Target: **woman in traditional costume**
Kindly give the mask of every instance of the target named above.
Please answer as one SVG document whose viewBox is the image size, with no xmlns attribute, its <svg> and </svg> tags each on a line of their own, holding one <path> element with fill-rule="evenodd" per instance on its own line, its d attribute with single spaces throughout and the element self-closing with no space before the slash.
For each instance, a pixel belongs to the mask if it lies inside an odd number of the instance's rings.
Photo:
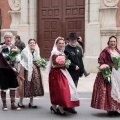
<svg viewBox="0 0 120 120">
<path fill-rule="evenodd" d="M 91 104 L 91 107 L 98 109 L 102 109 L 107 111 L 108 115 L 112 116 L 114 115 L 118 115 L 120 114 L 116 111 L 120 110 L 120 69 L 119 67 L 120 53 L 119 49 L 117 47 L 117 38 L 115 36 L 111 36 L 109 39 L 108 43 L 108 47 L 107 47 L 101 52 L 99 57 L 98 60 L 98 64 L 99 62 L 100 66 L 104 64 L 110 65 L 109 66 L 111 70 L 111 80 L 110 84 L 107 80 L 107 83 L 106 80 L 102 72 L 98 72 L 97 76 L 96 77 L 93 89 Z"/>
<path fill-rule="evenodd" d="M 15 103 L 15 91 L 17 90 L 18 84 L 17 78 L 18 74 L 17 70 L 15 68 L 15 63 L 20 62 L 20 58 L 21 58 L 20 54 L 19 54 L 15 56 L 14 55 L 14 59 L 12 58 L 13 56 L 12 57 L 13 54 L 10 55 L 11 50 L 13 53 L 14 51 L 18 52 L 18 50 L 16 46 L 12 44 L 13 34 L 10 32 L 5 32 L 4 37 L 5 42 L 4 40 L 4 42 L 0 44 L 0 85 L 1 93 L 1 97 L 3 104 L 2 110 L 3 109 L 5 111 L 9 110 L 8 109 L 6 101 L 6 93 L 9 88 L 10 92 L 10 96 L 11 104 L 11 109 L 14 110 L 19 110 L 21 109 L 17 107 Z"/>
<path fill-rule="evenodd" d="M 69 66 L 65 64 L 61 65 L 57 63 L 57 60 L 58 56 L 65 56 L 64 51 L 65 47 L 65 43 L 64 38 L 60 37 L 58 37 L 55 41 L 49 62 L 47 66 L 47 70 L 49 73 L 49 82 L 50 98 L 52 106 L 50 108 L 51 112 L 53 111 L 55 114 L 66 115 L 65 110 L 64 112 L 63 107 L 71 108 L 72 107 L 79 106 L 79 100 L 76 88 L 72 78 L 71 77 L 69 73 L 66 68 Z M 62 60 L 63 59 L 59 60 L 62 61 Z M 58 104 L 58 108 L 57 106 Z"/>
<path fill-rule="evenodd" d="M 18 106 L 22 108 L 26 108 L 25 107 L 23 104 L 23 98 L 26 97 L 30 98 L 29 108 L 37 108 L 37 106 L 33 104 L 33 97 L 39 96 L 43 96 L 44 94 L 43 84 L 41 75 L 40 66 L 39 62 L 38 62 L 40 59 L 40 51 L 38 46 L 35 40 L 36 39 L 31 39 L 28 41 L 28 45 L 22 50 L 21 55 L 21 63 L 20 61 L 21 66 L 19 74 L 24 77 L 25 80 L 24 81 L 20 79 L 18 79 L 19 85 L 19 87 L 17 91 L 17 94 L 20 98 L 20 102 L 19 100 Z"/>
</svg>

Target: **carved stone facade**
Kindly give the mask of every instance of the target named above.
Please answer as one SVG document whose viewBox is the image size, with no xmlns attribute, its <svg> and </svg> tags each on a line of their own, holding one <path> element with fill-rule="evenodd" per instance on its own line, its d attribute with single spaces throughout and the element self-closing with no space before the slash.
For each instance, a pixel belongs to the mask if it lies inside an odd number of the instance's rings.
<svg viewBox="0 0 120 120">
<path fill-rule="evenodd" d="M 20 10 L 21 6 L 21 0 L 8 0 L 9 5 L 12 11 L 16 11 Z"/>
<path fill-rule="evenodd" d="M 104 5 L 108 7 L 112 7 L 117 6 L 117 5 L 119 1 L 120 0 L 104 0 Z"/>
<path fill-rule="evenodd" d="M 108 38 L 112 35 L 118 36 L 117 37 L 119 40 L 120 38 L 120 28 L 116 26 L 116 19 L 117 9 L 118 9 L 117 5 L 119 1 L 120 0 L 86 0 L 86 20 L 85 37 L 86 35 L 85 42 L 85 53 L 84 62 L 86 67 L 89 71 L 96 72 L 97 70 L 97 68 L 95 67 L 93 69 L 93 65 L 94 66 L 98 66 L 97 61 L 98 61 L 98 57 L 100 53 L 107 45 Z M 118 40 L 118 46 L 120 46 L 120 42 Z"/>
<path fill-rule="evenodd" d="M 97 70 L 96 66 L 98 66 L 97 59 L 98 61 L 98 57 L 102 49 L 107 46 L 107 43 L 109 36 L 113 35 L 117 36 L 118 39 L 120 39 L 120 19 L 119 15 L 120 11 L 120 0 L 85 0 L 85 52 L 84 59 L 85 67 L 88 71 L 92 72 L 96 72 Z M 13 31 L 14 33 L 14 35 L 19 34 L 24 42 L 27 43 L 28 39 L 31 38 L 36 38 L 37 34 L 37 28 L 36 30 L 37 22 L 37 16 L 36 18 L 37 10 L 37 0 L 8 0 L 11 10 L 7 12 L 9 12 L 10 13 L 12 20 L 11 24 L 9 29 L 2 29 L 3 34 L 5 30 L 6 31 Z M 118 46 L 120 46 L 120 42 L 118 40 Z"/>
<path fill-rule="evenodd" d="M 100 10 L 100 14 L 101 22 L 100 20 L 101 28 L 100 32 L 101 34 L 101 46 L 102 50 L 106 45 L 105 43 L 107 43 L 108 37 L 112 35 L 114 35 L 118 37 L 120 36 L 120 31 L 118 27 L 116 25 L 116 17 L 117 9 L 118 9 L 117 5 L 119 1 L 120 0 L 104 0 L 103 3 L 101 1 Z M 120 44 L 119 42 L 118 44 Z"/>
<path fill-rule="evenodd" d="M 19 23 L 20 25 L 20 20 L 21 10 L 20 12 L 21 6 L 21 0 L 8 0 L 9 5 L 11 9 L 11 11 L 8 11 L 11 16 L 12 20 L 10 27 L 12 29 L 15 31 L 16 31 L 16 28 L 17 30 Z"/>
</svg>

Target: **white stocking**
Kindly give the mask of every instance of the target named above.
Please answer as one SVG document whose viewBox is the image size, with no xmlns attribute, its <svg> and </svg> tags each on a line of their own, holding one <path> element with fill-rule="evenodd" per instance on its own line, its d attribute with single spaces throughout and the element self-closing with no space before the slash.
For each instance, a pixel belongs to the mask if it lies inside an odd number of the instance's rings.
<svg viewBox="0 0 120 120">
<path fill-rule="evenodd" d="M 20 98 L 19 101 L 19 105 L 22 106 L 23 104 L 23 98 Z"/>
</svg>

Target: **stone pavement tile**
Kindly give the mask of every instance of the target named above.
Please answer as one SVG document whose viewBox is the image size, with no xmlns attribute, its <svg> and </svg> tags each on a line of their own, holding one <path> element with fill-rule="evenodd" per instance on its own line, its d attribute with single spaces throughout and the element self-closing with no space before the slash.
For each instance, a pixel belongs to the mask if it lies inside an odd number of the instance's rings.
<svg viewBox="0 0 120 120">
<path fill-rule="evenodd" d="M 43 79 L 44 87 L 45 92 L 49 92 L 49 86 L 48 81 L 49 83 L 48 78 L 48 73 L 43 69 L 41 69 L 42 79 Z"/>
<path fill-rule="evenodd" d="M 94 83 L 96 77 L 96 73 L 90 73 L 90 75 L 86 77 L 84 77 L 84 76 L 79 79 L 78 86 L 77 88 L 79 92 L 92 92 Z"/>
<path fill-rule="evenodd" d="M 94 80 L 95 82 L 96 73 L 91 73 L 89 76 L 85 77 L 84 76 L 79 79 L 78 86 L 77 88 L 78 92 L 92 92 L 93 88 Z M 49 92 L 48 76 L 48 73 L 43 69 L 41 69 L 42 77 L 43 77 L 44 85 L 45 92 Z"/>
</svg>

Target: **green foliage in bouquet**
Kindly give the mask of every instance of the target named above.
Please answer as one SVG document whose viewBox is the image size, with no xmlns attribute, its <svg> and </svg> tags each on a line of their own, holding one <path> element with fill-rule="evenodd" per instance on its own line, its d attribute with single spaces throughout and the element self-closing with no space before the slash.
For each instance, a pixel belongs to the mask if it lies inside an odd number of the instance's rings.
<svg viewBox="0 0 120 120">
<path fill-rule="evenodd" d="M 44 58 L 40 58 L 38 61 L 34 61 L 34 63 L 38 63 L 37 64 L 41 66 L 39 67 L 46 68 L 47 62 L 46 64 L 46 60 Z"/>
<path fill-rule="evenodd" d="M 104 78 L 106 82 L 110 83 L 111 81 L 111 71 L 109 66 L 107 65 L 103 65 L 103 66 L 102 68 L 102 64 L 100 67 L 96 67 L 98 68 L 100 72 L 102 72 Z"/>
<path fill-rule="evenodd" d="M 114 66 L 114 67 L 117 71 L 120 66 L 119 65 L 120 58 L 114 57 L 112 57 L 113 62 Z"/>
<path fill-rule="evenodd" d="M 40 61 L 40 65 L 42 68 L 46 68 L 47 63 L 46 62 L 44 58 L 41 58 Z"/>
<path fill-rule="evenodd" d="M 66 65 L 70 65 L 71 63 L 71 62 L 68 58 L 68 56 L 65 56 L 65 63 Z"/>
<path fill-rule="evenodd" d="M 11 49 L 9 53 L 6 55 L 6 59 L 10 61 L 14 58 L 19 54 L 20 54 L 20 50 Z"/>
</svg>

